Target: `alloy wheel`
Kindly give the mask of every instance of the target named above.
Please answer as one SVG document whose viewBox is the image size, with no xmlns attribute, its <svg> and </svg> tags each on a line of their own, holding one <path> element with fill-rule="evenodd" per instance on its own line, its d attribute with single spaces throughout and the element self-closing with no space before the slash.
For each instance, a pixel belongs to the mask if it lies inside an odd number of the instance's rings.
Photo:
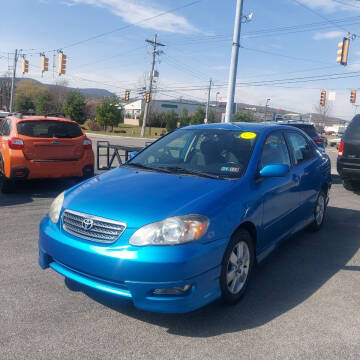
<svg viewBox="0 0 360 360">
<path fill-rule="evenodd" d="M 245 241 L 241 241 L 235 244 L 230 254 L 227 266 L 226 281 L 228 289 L 230 293 L 235 295 L 239 293 L 245 285 L 249 273 L 250 261 L 250 251 L 248 246 Z"/>
</svg>

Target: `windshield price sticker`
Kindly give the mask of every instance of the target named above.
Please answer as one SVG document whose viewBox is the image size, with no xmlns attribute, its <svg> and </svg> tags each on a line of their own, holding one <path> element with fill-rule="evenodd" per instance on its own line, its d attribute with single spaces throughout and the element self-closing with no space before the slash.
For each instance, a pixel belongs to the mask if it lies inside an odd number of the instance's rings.
<svg viewBox="0 0 360 360">
<path fill-rule="evenodd" d="M 241 138 L 246 139 L 252 139 L 256 138 L 257 134 L 253 132 L 243 132 L 240 136 Z"/>
<path fill-rule="evenodd" d="M 221 167 L 221 171 L 224 172 L 238 173 L 240 172 L 240 168 L 236 167 Z"/>
</svg>

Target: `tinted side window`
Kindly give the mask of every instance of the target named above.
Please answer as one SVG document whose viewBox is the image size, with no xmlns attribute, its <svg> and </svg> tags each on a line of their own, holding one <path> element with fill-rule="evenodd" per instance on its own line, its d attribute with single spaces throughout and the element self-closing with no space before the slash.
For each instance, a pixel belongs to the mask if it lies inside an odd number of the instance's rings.
<svg viewBox="0 0 360 360">
<path fill-rule="evenodd" d="M 300 134 L 293 132 L 288 132 L 287 136 L 291 150 L 294 156 L 294 161 L 296 166 L 297 165 L 310 160 L 314 158 L 315 157 L 315 153 L 313 148 L 308 142 L 305 138 L 305 137 Z"/>
<path fill-rule="evenodd" d="M 351 122 L 348 126 L 345 133 L 345 138 L 353 138 L 360 139 L 360 117 L 358 114 Z"/>
<path fill-rule="evenodd" d="M 276 163 L 285 164 L 291 166 L 290 155 L 284 138 L 281 132 L 277 132 L 269 135 L 264 144 L 261 159 L 261 168 L 267 165 Z"/>
<path fill-rule="evenodd" d="M 318 135 L 315 128 L 312 126 L 306 125 L 308 126 L 304 125 L 305 126 L 300 125 L 298 126 L 297 127 L 303 131 L 308 135 L 311 137 L 317 137 Z"/>
<path fill-rule="evenodd" d="M 5 122 L 5 120 L 4 119 L 0 119 L 0 136 L 2 136 L 2 128 Z"/>
</svg>

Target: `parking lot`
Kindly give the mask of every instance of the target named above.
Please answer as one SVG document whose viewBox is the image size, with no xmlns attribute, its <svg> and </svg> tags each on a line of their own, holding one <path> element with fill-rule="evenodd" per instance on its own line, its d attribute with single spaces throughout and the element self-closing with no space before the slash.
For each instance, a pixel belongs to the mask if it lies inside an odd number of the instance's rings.
<svg viewBox="0 0 360 360">
<path fill-rule="evenodd" d="M 0 196 L 0 359 L 238 359 L 360 359 L 360 193 L 345 191 L 335 170 L 336 150 L 330 147 L 328 151 L 333 163 L 333 186 L 325 226 L 319 233 L 303 231 L 288 241 L 268 260 L 259 267 L 247 294 L 241 303 L 233 307 L 226 307 L 219 301 L 195 312 L 183 315 L 168 315 L 143 312 L 134 308 L 131 302 L 120 302 L 110 298 L 105 299 L 94 292 L 68 286 L 62 277 L 51 270 L 42 271 L 37 264 L 37 246 L 38 224 L 47 211 L 54 197 L 75 182 L 71 180 L 31 182 L 20 187 L 16 194 Z M 133 140 L 117 138 L 117 143 L 143 145 Z"/>
</svg>

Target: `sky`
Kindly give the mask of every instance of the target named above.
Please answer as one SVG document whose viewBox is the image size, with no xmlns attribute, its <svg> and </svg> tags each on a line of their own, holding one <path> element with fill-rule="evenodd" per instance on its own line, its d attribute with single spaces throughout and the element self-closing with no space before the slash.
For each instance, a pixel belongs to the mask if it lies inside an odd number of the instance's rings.
<svg viewBox="0 0 360 360">
<path fill-rule="evenodd" d="M 59 81 L 59 76 L 52 71 L 52 60 L 60 49 L 68 56 L 67 73 L 63 78 L 73 87 L 90 87 L 105 88 L 123 97 L 126 89 L 131 90 L 131 96 L 135 97 L 139 88 L 143 87 L 151 65 L 151 47 L 145 40 L 154 38 L 155 32 L 164 46 L 156 64 L 158 73 L 156 98 L 177 98 L 205 101 L 210 77 L 214 83 L 211 98 L 226 101 L 228 77 L 235 12 L 236 0 L 67 0 L 12 0 L 2 2 L 2 17 L 13 20 L 0 22 L 0 75 L 8 71 L 14 49 L 22 49 L 30 63 L 29 73 L 24 76 L 48 83 Z M 254 14 L 252 22 L 243 23 L 237 80 L 236 101 L 263 106 L 269 98 L 271 107 L 304 113 L 313 111 L 319 102 L 321 89 L 336 92 L 336 100 L 331 102 L 331 115 L 350 120 L 356 111 L 349 101 L 351 89 L 357 89 L 360 72 L 360 0 L 244 0 L 244 15 Z M 351 42 L 349 62 L 347 67 L 336 64 L 337 43 L 349 33 L 359 37 Z M 40 52 L 50 57 L 50 71 L 41 78 L 40 69 Z M 19 65 L 18 77 L 22 76 Z"/>
</svg>

